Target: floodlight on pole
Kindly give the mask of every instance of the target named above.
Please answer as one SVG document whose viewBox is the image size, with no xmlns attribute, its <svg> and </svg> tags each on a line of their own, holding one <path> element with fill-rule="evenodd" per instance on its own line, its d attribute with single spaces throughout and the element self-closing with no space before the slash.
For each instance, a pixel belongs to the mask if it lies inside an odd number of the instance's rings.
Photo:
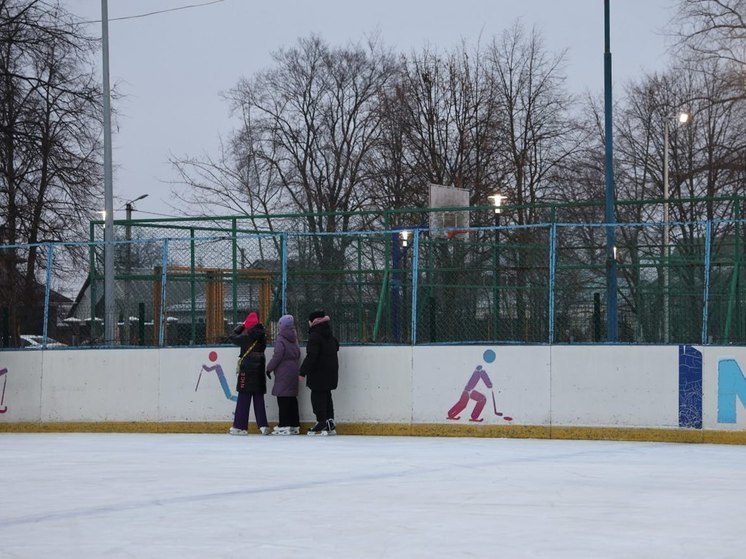
<svg viewBox="0 0 746 559">
<path fill-rule="evenodd" d="M 670 339 L 669 294 L 669 261 L 670 251 L 669 246 L 670 240 L 669 207 L 669 161 L 670 127 L 671 121 L 675 120 L 680 124 L 688 124 L 691 118 L 691 114 L 687 112 L 681 112 L 677 114 L 668 116 L 664 120 L 664 136 L 663 181 L 664 209 L 663 216 L 664 225 L 663 236 L 663 287 L 664 291 L 663 304 L 663 335 L 664 343 L 668 343 Z"/>
<path fill-rule="evenodd" d="M 504 199 L 505 201 L 505 196 L 501 194 L 494 194 L 487 197 L 493 200 L 494 212 L 496 214 L 502 213 L 502 203 Z"/>
</svg>

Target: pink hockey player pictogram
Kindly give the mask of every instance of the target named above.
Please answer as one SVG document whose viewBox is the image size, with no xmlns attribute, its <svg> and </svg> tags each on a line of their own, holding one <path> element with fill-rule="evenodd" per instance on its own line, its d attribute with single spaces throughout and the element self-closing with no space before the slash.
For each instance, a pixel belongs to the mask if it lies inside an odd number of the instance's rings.
<svg viewBox="0 0 746 559">
<path fill-rule="evenodd" d="M 506 421 L 512 421 L 512 417 L 506 416 L 501 412 L 498 411 L 495 397 L 493 384 L 486 370 L 479 364 L 473 372 L 465 386 L 458 400 L 447 413 L 447 419 L 452 420 L 458 420 L 461 418 L 459 414 L 465 410 L 470 400 L 474 400 L 475 404 L 470 416 L 469 421 L 474 422 L 481 422 L 485 420 L 481 416 L 487 402 L 487 397 L 480 391 L 477 388 L 481 381 L 486 388 L 490 390 L 492 399 L 494 414 Z M 485 362 L 490 363 L 494 362 L 496 356 L 494 351 L 490 350 L 486 350 L 483 355 Z"/>
</svg>

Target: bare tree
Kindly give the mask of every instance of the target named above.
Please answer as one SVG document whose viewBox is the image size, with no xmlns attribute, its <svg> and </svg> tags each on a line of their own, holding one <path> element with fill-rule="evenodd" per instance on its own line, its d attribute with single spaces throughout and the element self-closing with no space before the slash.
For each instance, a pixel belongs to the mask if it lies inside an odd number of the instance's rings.
<svg viewBox="0 0 746 559">
<path fill-rule="evenodd" d="M 72 18 L 55 2 L 36 0 L 1 0 L 0 5 L 0 212 L 3 243 L 10 245 L 48 241 L 76 240 L 87 235 L 86 225 L 100 198 L 96 190 L 100 173 L 99 143 L 100 117 L 100 92 L 93 77 L 90 56 L 97 43 L 82 33 Z M 3 278 L 11 324 L 16 324 L 16 305 L 31 301 L 37 290 L 37 270 L 46 268 L 46 263 L 33 245 L 29 250 L 3 249 Z M 56 264 L 56 272 L 64 271 L 61 258 Z"/>
<path fill-rule="evenodd" d="M 500 156 L 499 164 L 511 179 L 505 186 L 505 191 L 514 207 L 511 218 L 520 225 L 549 221 L 549 216 L 542 212 L 540 202 L 556 199 L 559 195 L 557 181 L 582 146 L 585 135 L 570 112 L 575 100 L 564 88 L 564 76 L 562 69 L 565 53 L 551 55 L 545 50 L 539 33 L 535 30 L 528 32 L 517 23 L 493 42 L 490 51 L 491 72 L 495 79 L 498 98 L 498 113 L 501 119 L 498 149 Z M 527 297 L 535 285 L 546 284 L 545 271 L 535 264 L 537 256 L 546 262 L 546 256 L 540 252 L 529 253 L 528 247 L 547 247 L 546 231 L 536 233 L 528 228 L 516 231 L 512 242 L 524 248 L 512 254 L 517 288 L 515 295 L 516 335 L 527 341 L 543 334 L 529 331 L 529 324 L 538 325 L 541 321 L 534 319 L 529 322 L 526 316 L 543 317 L 546 302 L 537 297 Z"/>
<path fill-rule="evenodd" d="M 470 190 L 471 205 L 488 205 L 488 195 L 494 194 L 502 180 L 494 174 L 498 169 L 496 148 L 499 122 L 494 84 L 485 65 L 486 55 L 477 46 L 474 50 L 464 44 L 450 53 L 442 55 L 428 49 L 402 58 L 401 79 L 388 91 L 385 108 L 387 112 L 385 140 L 382 144 L 377 184 L 382 188 L 381 197 L 395 201 L 407 201 L 409 206 L 426 206 L 429 183 L 452 185 Z"/>
<path fill-rule="evenodd" d="M 697 59 L 718 59 L 730 66 L 741 68 L 746 64 L 746 0 L 679 0 L 675 22 L 678 26 L 679 45 L 685 48 L 689 55 Z"/>
</svg>

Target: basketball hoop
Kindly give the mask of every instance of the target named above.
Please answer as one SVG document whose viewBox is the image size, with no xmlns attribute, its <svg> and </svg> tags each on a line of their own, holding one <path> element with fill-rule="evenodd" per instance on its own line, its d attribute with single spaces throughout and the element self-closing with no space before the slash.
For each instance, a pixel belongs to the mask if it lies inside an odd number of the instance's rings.
<svg viewBox="0 0 746 559">
<path fill-rule="evenodd" d="M 448 240 L 451 240 L 457 237 L 457 236 L 469 234 L 467 230 L 458 229 L 455 229 L 447 231 L 446 236 Z"/>
</svg>

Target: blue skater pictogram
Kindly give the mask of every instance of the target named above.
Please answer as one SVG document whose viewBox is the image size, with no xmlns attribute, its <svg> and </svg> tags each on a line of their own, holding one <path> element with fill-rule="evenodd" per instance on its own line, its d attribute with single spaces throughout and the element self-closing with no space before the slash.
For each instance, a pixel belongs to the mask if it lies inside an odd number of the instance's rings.
<svg viewBox="0 0 746 559">
<path fill-rule="evenodd" d="M 216 363 L 214 365 L 202 365 L 195 388 L 195 393 L 198 389 L 203 371 L 204 372 L 215 372 L 218 378 L 226 398 L 232 401 L 237 401 L 237 395 L 233 395 L 229 386 L 223 370 L 220 364 L 216 362 L 218 357 L 217 352 L 215 351 L 211 351 L 208 356 L 209 361 Z"/>
</svg>

